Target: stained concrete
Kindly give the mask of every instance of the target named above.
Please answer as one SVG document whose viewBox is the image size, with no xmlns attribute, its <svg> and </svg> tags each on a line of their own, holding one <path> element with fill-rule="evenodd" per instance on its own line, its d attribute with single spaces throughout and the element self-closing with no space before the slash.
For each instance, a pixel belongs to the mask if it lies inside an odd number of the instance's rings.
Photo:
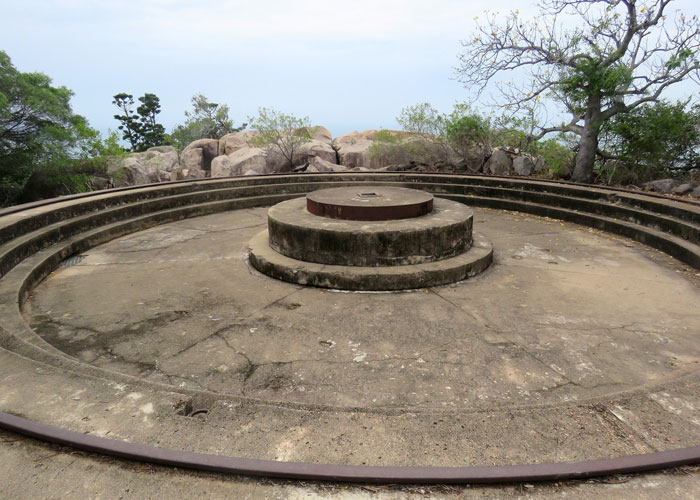
<svg viewBox="0 0 700 500">
<path fill-rule="evenodd" d="M 464 204 L 440 198 L 435 199 L 433 211 L 423 216 L 396 220 L 384 220 L 376 221 L 335 219 L 311 214 L 306 210 L 306 198 L 297 198 L 276 204 L 268 210 L 269 245 L 279 253 L 298 260 L 323 264 L 349 266 L 395 266 L 437 261 L 468 251 L 472 242 L 473 211 Z"/>
<path fill-rule="evenodd" d="M 77 266 L 57 270 L 35 290 L 24 312 L 26 320 L 45 340 L 84 363 L 143 379 L 130 385 L 63 372 L 4 352 L 0 371 L 0 409 L 75 430 L 173 448 L 258 458 L 375 465 L 488 465 L 600 458 L 696 445 L 700 436 L 698 376 L 700 317 L 700 281 L 697 274 L 664 255 L 627 240 L 559 221 L 495 210 L 475 209 L 475 227 L 494 243 L 496 261 L 484 274 L 458 284 L 409 292 L 381 294 L 332 292 L 284 283 L 259 274 L 246 263 L 246 242 L 266 225 L 265 209 L 250 209 L 181 221 L 134 234 L 89 251 Z M 427 489 L 438 498 L 470 498 L 483 494 L 505 497 L 529 496 L 611 497 L 642 496 L 641 488 L 689 499 L 700 492 L 697 476 L 692 468 L 689 475 L 660 474 L 637 476 L 622 484 L 578 483 L 534 487 L 459 488 L 445 492 Z M 178 479 L 188 493 L 209 483 L 233 498 L 295 498 L 353 495 L 344 498 L 405 498 L 406 492 L 329 486 L 288 484 L 157 470 L 154 475 Z M 125 472 L 123 463 L 81 455 L 74 477 L 91 464 L 108 476 L 115 489 L 125 480 L 144 496 L 154 487 L 143 473 Z M 13 437 L 1 452 L 19 473 L 12 485 L 18 499 L 31 473 L 20 465 L 51 448 Z M 69 453 L 60 450 L 46 465 L 48 471 L 60 471 Z M 210 408 L 210 415 L 188 418 L 181 414 L 194 407 Z M 89 483 L 93 496 L 99 496 L 99 487 Z"/>
</svg>

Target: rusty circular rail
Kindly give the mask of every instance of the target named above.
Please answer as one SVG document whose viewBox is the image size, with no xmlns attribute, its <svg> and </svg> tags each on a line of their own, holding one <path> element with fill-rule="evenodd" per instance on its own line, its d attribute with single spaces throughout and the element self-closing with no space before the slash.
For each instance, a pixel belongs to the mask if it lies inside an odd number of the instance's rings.
<svg viewBox="0 0 700 500">
<path fill-rule="evenodd" d="M 94 453 L 155 464 L 224 473 L 291 479 L 370 483 L 438 484 L 493 483 L 581 479 L 610 475 L 636 473 L 693 464 L 700 462 L 700 446 L 653 453 L 587 461 L 498 466 L 424 467 L 358 466 L 250 459 L 207 454 L 155 447 L 83 434 L 35 422 L 19 417 L 0 412 L 0 428 L 34 438 Z"/>
<path fill-rule="evenodd" d="M 269 205 L 330 185 L 384 185 L 425 189 L 434 194 L 472 205 L 515 210 L 562 219 L 626 236 L 668 253 L 696 269 L 700 269 L 700 207 L 697 202 L 685 203 L 651 194 L 564 183 L 556 183 L 527 179 L 458 175 L 377 173 L 267 176 L 199 181 L 183 181 L 105 191 L 47 201 L 0 211 L 0 276 L 4 276 L 20 262 L 53 245 L 63 245 L 28 273 L 15 295 L 20 306 L 32 288 L 55 268 L 63 258 L 126 234 L 185 217 L 193 217 L 232 209 Z M 700 446 L 622 457 L 571 462 L 475 467 L 385 467 L 283 462 L 230 457 L 167 449 L 87 435 L 0 412 L 0 428 L 35 438 L 88 451 L 127 459 L 188 468 L 240 474 L 296 479 L 397 483 L 477 483 L 577 479 L 614 474 L 641 472 L 683 465 L 700 463 Z M 4 346 L 19 346 L 18 353 L 40 352 L 24 336 L 6 331 L 4 323 L 0 333 Z M 49 363 L 53 352 L 43 350 L 43 361 Z"/>
</svg>

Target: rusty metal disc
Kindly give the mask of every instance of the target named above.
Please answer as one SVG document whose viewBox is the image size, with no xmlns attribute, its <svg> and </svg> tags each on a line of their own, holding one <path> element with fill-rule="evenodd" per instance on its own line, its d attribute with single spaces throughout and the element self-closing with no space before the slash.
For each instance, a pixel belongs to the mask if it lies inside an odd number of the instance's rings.
<svg viewBox="0 0 700 500">
<path fill-rule="evenodd" d="M 314 215 L 336 219 L 364 221 L 379 221 L 403 219 L 417 217 L 430 213 L 433 208 L 433 198 L 432 194 L 417 190 L 405 188 L 374 186 L 355 186 L 348 187 L 324 189 L 312 192 L 306 195 L 308 212 Z"/>
</svg>

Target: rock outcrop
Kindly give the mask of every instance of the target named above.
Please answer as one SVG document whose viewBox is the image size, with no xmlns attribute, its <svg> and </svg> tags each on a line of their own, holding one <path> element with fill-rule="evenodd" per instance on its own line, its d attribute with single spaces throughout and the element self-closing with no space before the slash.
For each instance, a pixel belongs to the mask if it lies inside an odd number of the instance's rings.
<svg viewBox="0 0 700 500">
<path fill-rule="evenodd" d="M 513 171 L 513 161 L 509 155 L 502 149 L 495 149 L 484 166 L 483 171 L 488 174 L 500 176 L 505 176 L 510 175 Z"/>
<path fill-rule="evenodd" d="M 520 176 L 530 176 L 535 169 L 535 165 L 531 157 L 522 155 L 516 157 L 512 160 L 512 164 L 514 173 Z"/>
<path fill-rule="evenodd" d="M 671 193 L 673 189 L 677 187 L 680 183 L 674 179 L 666 178 L 668 179 L 660 179 L 648 182 L 643 185 L 645 190 L 658 192 L 666 194 Z"/>
<path fill-rule="evenodd" d="M 448 145 L 424 136 L 397 131 L 380 131 L 376 130 L 354 131 L 334 138 L 326 127 L 316 126 L 308 129 L 311 139 L 297 148 L 291 166 L 278 151 L 256 147 L 253 140 L 259 132 L 245 131 L 228 134 L 218 139 L 200 139 L 189 144 L 179 155 L 176 149 L 170 146 L 155 147 L 141 153 L 134 153 L 122 158 L 108 160 L 108 175 L 93 182 L 96 188 L 116 187 L 179 180 L 250 175 L 259 175 L 291 171 L 311 173 L 353 171 L 433 171 L 443 169 L 501 176 L 529 176 L 542 173 L 547 169 L 542 156 L 534 156 L 513 148 L 478 148 L 459 155 Z M 690 182 L 682 183 L 674 179 L 660 179 L 643 184 L 644 189 L 661 193 L 700 198 L 700 173 L 691 172 Z"/>
<path fill-rule="evenodd" d="M 386 166 L 390 163 L 387 160 L 378 156 L 372 154 L 370 150 L 378 132 L 377 130 L 368 130 L 361 132 L 355 131 L 338 137 L 333 140 L 332 145 L 338 156 L 338 163 L 348 168 L 363 168 L 371 170 L 376 170 Z"/>
<path fill-rule="evenodd" d="M 225 135 L 218 141 L 218 155 L 229 155 L 240 149 L 248 147 L 253 147 L 250 142 L 258 133 L 254 131 L 246 131 L 242 132 L 238 132 Z"/>
<path fill-rule="evenodd" d="M 215 139 L 200 139 L 191 143 L 183 150 L 180 162 L 182 168 L 189 171 L 202 170 L 206 172 L 210 171 L 211 167 L 211 163 L 219 154 L 219 140 Z"/>
<path fill-rule="evenodd" d="M 228 155 L 222 155 L 215 158 L 211 164 L 211 177 L 222 177 L 244 175 L 251 171 L 259 174 L 274 173 L 274 164 L 268 156 L 265 151 L 259 148 L 243 147 L 234 151 Z"/>
<path fill-rule="evenodd" d="M 171 180 L 171 172 L 180 165 L 177 150 L 169 145 L 151 148 L 144 152 L 131 154 L 123 158 L 110 159 L 107 163 L 108 174 L 113 178 L 113 183 L 115 187 L 161 182 Z"/>
</svg>

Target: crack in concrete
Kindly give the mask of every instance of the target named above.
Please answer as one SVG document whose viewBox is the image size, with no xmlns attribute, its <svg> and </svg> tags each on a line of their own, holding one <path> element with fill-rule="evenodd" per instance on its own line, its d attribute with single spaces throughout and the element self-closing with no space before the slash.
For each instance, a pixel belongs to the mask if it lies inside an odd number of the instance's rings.
<svg viewBox="0 0 700 500">
<path fill-rule="evenodd" d="M 626 441 L 633 437 L 639 442 L 643 443 L 645 445 L 652 451 L 658 451 L 658 448 L 649 442 L 647 440 L 644 436 L 640 434 L 638 430 L 618 418 L 613 411 L 610 410 L 607 404 L 599 403 L 591 406 L 591 407 L 600 417 L 603 421 L 611 427 L 616 436 L 624 441 Z"/>
<path fill-rule="evenodd" d="M 188 241 L 192 239 L 200 239 L 207 234 L 212 234 L 225 233 L 237 231 L 247 229 L 256 228 L 260 227 L 267 226 L 267 223 L 260 222 L 255 224 L 233 228 L 216 230 L 212 229 L 208 230 L 201 230 L 204 234 L 197 235 L 185 241 Z"/>
<path fill-rule="evenodd" d="M 305 288 L 304 286 L 297 286 L 295 290 L 294 290 L 288 294 L 281 297 L 275 300 L 256 310 L 247 317 L 249 317 L 277 304 L 295 294 L 299 292 Z"/>
<path fill-rule="evenodd" d="M 465 309 L 461 306 L 453 302 L 442 295 L 433 289 L 430 289 L 431 293 L 435 294 L 438 297 L 467 315 L 474 320 L 481 327 L 488 329 L 491 327 L 484 321 L 484 319 L 477 316 L 472 312 Z"/>
</svg>

